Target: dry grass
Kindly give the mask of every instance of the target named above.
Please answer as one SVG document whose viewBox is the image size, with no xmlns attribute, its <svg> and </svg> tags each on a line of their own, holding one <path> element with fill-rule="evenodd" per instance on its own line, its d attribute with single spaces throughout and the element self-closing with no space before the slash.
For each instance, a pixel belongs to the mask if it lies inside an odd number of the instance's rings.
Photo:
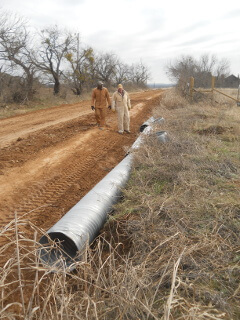
<svg viewBox="0 0 240 320">
<path fill-rule="evenodd" d="M 167 95 L 155 111 L 155 117 L 165 117 L 165 123 L 160 125 L 155 130 L 167 130 L 170 140 L 167 144 L 160 143 L 154 135 L 145 137 L 146 142 L 135 154 L 135 162 L 131 178 L 124 192 L 124 199 L 116 206 L 113 214 L 103 229 L 101 235 L 85 253 L 85 259 L 78 263 L 75 272 L 64 271 L 57 273 L 51 273 L 40 265 L 36 254 L 37 244 L 41 231 L 24 220 L 15 219 L 8 227 L 2 230 L 0 237 L 8 237 L 9 228 L 15 232 L 15 238 L 9 238 L 9 243 L 0 249 L 1 260 L 11 247 L 15 248 L 11 258 L 0 270 L 1 303 L 0 319 L 95 319 L 160 319 L 165 320 L 240 319 L 239 303 L 240 299 L 240 245 L 239 241 L 240 223 L 240 179 L 239 175 L 240 163 L 240 109 L 234 104 L 190 104 L 178 97 L 174 91 L 168 90 Z M 26 227 L 31 227 L 33 238 L 29 240 L 24 231 Z"/>
<path fill-rule="evenodd" d="M 32 101 L 24 101 L 21 103 L 5 103 L 0 101 L 0 119 L 20 114 L 22 114 L 36 110 L 48 108 L 54 106 L 77 103 L 83 100 L 89 100 L 91 96 L 91 92 L 83 92 L 82 96 L 77 96 L 73 94 L 71 90 L 63 87 L 59 95 L 53 95 L 53 88 L 38 88 L 38 91 L 34 97 Z"/>
</svg>

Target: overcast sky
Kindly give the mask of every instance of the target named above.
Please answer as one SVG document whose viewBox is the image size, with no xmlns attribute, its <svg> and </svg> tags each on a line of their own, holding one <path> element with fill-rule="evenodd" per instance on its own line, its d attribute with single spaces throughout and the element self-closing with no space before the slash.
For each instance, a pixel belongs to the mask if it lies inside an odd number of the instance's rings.
<svg viewBox="0 0 240 320">
<path fill-rule="evenodd" d="M 116 53 L 121 60 L 129 64 L 142 61 L 150 70 L 152 77 L 149 82 L 164 83 L 170 83 L 165 71 L 165 66 L 182 56 L 189 54 L 196 58 L 203 54 L 216 55 L 219 60 L 226 58 L 230 62 L 231 72 L 237 76 L 240 72 L 240 0 L 217 1 L 209 0 L 189 1 L 191 0 L 167 0 L 163 1 L 157 0 L 124 0 L 118 1 L 108 0 L 0 0 L 0 9 L 9 10 L 27 18 L 31 26 L 41 28 L 55 24 L 79 33 L 81 41 L 99 51 Z"/>
</svg>

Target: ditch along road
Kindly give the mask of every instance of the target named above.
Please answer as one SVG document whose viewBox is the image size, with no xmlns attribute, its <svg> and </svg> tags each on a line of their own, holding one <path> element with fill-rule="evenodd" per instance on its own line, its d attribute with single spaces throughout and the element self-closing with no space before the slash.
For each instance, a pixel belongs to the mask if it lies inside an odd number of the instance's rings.
<svg viewBox="0 0 240 320">
<path fill-rule="evenodd" d="M 0 120 L 0 247 L 14 237 L 14 231 L 7 230 L 7 226 L 15 217 L 19 218 L 23 217 L 42 230 L 47 231 L 110 171 L 123 159 L 126 153 L 138 136 L 140 125 L 150 117 L 154 108 L 159 105 L 163 90 L 151 90 L 130 94 L 132 106 L 130 113 L 131 121 L 131 133 L 121 135 L 117 133 L 117 115 L 108 109 L 107 116 L 108 128 L 101 130 L 96 126 L 95 116 L 90 107 L 90 101 L 82 101 L 76 104 L 63 105 L 33 112 Z M 31 227 L 27 227 L 23 231 L 28 238 L 33 239 Z"/>
</svg>

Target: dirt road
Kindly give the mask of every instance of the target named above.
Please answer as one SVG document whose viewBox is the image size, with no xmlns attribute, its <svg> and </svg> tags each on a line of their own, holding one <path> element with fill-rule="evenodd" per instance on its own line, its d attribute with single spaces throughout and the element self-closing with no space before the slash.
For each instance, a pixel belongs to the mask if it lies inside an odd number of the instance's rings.
<svg viewBox="0 0 240 320">
<path fill-rule="evenodd" d="M 132 108 L 131 113 L 131 134 L 118 135 L 117 130 L 116 114 L 109 110 L 107 116 L 107 122 L 110 127 L 105 130 L 99 130 L 95 125 L 95 117 L 90 108 L 90 101 L 82 101 L 77 104 L 54 107 L 6 119 L 0 120 L 0 228 L 4 228 L 14 217 L 15 211 L 19 217 L 24 215 L 30 221 L 46 231 L 54 224 L 118 163 L 123 159 L 126 151 L 132 144 L 139 133 L 139 127 L 150 115 L 154 107 L 158 105 L 163 91 L 159 89 L 131 94 Z M 4 238 L 0 239 L 0 244 L 4 243 Z"/>
</svg>

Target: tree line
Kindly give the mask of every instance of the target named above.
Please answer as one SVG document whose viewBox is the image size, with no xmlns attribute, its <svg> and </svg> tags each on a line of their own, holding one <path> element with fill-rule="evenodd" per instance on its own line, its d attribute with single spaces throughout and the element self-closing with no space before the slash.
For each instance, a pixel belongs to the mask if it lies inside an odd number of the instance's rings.
<svg viewBox="0 0 240 320">
<path fill-rule="evenodd" d="M 53 87 L 53 94 L 58 95 L 63 84 L 68 86 L 75 95 L 81 95 L 84 89 L 89 89 L 93 87 L 97 81 L 103 81 L 106 86 L 114 86 L 120 83 L 129 83 L 139 86 L 145 86 L 150 76 L 148 68 L 141 62 L 130 65 L 121 61 L 121 59 L 115 54 L 107 52 L 97 52 L 92 47 L 81 44 L 79 40 L 79 34 L 62 29 L 58 25 L 50 26 L 36 32 L 31 31 L 26 20 L 12 13 L 0 12 L 0 95 L 3 100 L 11 100 L 18 102 L 25 100 L 31 100 L 35 94 L 37 86 L 45 85 Z"/>
<path fill-rule="evenodd" d="M 197 88 L 210 88 L 212 76 L 215 76 L 216 80 L 215 84 L 217 88 L 218 87 L 224 87 L 226 82 L 225 80 L 229 75 L 230 66 L 229 61 L 225 58 L 220 60 L 214 55 L 207 54 L 203 54 L 197 59 L 190 55 L 184 55 L 175 60 L 173 63 L 169 63 L 166 69 L 166 72 L 171 80 L 175 83 L 180 92 L 184 95 L 188 93 L 190 77 L 194 77 L 195 81 L 194 86 Z"/>
</svg>

